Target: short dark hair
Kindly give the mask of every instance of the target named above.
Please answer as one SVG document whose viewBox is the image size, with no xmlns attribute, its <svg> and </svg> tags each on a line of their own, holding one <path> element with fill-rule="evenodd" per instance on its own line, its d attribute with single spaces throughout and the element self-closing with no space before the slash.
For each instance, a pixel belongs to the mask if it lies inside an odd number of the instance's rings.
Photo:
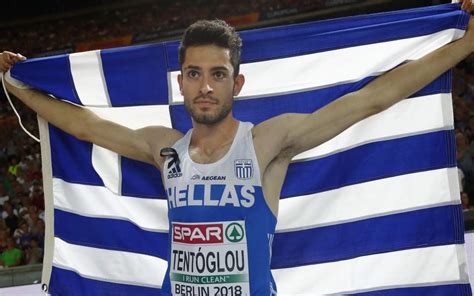
<svg viewBox="0 0 474 296">
<path fill-rule="evenodd" d="M 186 29 L 182 37 L 179 49 L 179 62 L 182 67 L 185 60 L 186 51 L 188 47 L 206 45 L 215 45 L 224 48 L 229 49 L 230 53 L 230 60 L 234 70 L 234 77 L 239 74 L 240 64 L 240 54 L 242 43 L 241 39 L 235 29 L 222 20 L 217 19 L 215 20 L 201 20 L 194 23 Z"/>
</svg>

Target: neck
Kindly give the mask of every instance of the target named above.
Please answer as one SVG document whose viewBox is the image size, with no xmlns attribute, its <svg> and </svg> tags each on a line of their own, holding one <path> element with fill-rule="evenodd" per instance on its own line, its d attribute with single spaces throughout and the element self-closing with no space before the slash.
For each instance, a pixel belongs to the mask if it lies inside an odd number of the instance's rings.
<svg viewBox="0 0 474 296">
<path fill-rule="evenodd" d="M 191 146 L 200 147 L 211 149 L 219 147 L 227 143 L 232 141 L 239 125 L 239 123 L 232 115 L 230 112 L 229 115 L 219 122 L 212 124 L 203 124 L 197 123 L 193 121 L 193 131 L 191 141 Z"/>
</svg>

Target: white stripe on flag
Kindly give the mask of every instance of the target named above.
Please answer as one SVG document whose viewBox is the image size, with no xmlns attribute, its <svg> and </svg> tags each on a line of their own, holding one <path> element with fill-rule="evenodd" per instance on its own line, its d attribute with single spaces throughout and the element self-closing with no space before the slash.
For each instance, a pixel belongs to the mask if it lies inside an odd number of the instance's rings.
<svg viewBox="0 0 474 296">
<path fill-rule="evenodd" d="M 163 200 L 131 197 L 115 195 L 104 187 L 69 183 L 57 178 L 53 178 L 53 182 L 54 202 L 55 208 L 85 216 L 116 219 L 129 221 L 135 224 L 139 227 L 145 230 L 151 231 L 168 232 L 167 201 Z"/>
<path fill-rule="evenodd" d="M 130 284 L 149 287 L 160 288 L 167 268 L 167 262 L 159 258 L 147 255 L 118 251 L 94 248 L 70 244 L 58 238 L 54 238 L 54 255 L 53 265 L 60 268 L 74 271 L 86 278 L 116 283 Z M 144 272 L 144 267 L 146 267 L 146 272 Z"/>
<path fill-rule="evenodd" d="M 280 201 L 279 219 L 276 231 L 281 232 L 335 224 L 378 216 L 447 204 L 459 204 L 459 191 L 456 168 L 449 168 L 416 173 L 378 180 L 349 186 L 321 193 L 284 199 Z M 102 187 L 69 183 L 54 177 L 53 182 L 55 208 L 85 216 L 115 219 L 130 221 L 145 230 L 164 232 L 168 231 L 167 210 L 166 200 L 161 200 L 129 197 L 116 195 Z"/>
<path fill-rule="evenodd" d="M 378 140 L 394 138 L 398 138 L 430 131 L 448 129 L 453 129 L 453 115 L 451 94 L 436 94 L 404 100 L 400 102 L 388 109 L 363 120 L 355 124 L 334 138 L 314 148 L 296 156 L 293 160 L 298 160 L 312 158 L 316 158 L 331 154 L 357 146 Z M 423 110 L 423 114 L 420 114 L 420 110 Z"/>
<path fill-rule="evenodd" d="M 367 143 L 383 139 L 396 138 L 436 130 L 452 128 L 453 123 L 451 98 L 451 94 L 434 94 L 405 100 L 380 113 L 370 117 L 352 126 L 342 133 L 329 141 L 319 146 L 296 156 L 293 160 L 299 160 L 320 157 Z M 168 106 L 139 106 L 135 107 L 111 108 L 88 108 L 93 112 L 106 119 L 136 129 L 152 125 L 171 126 L 171 120 Z M 112 151 L 93 145 L 92 161 L 95 169 L 108 189 L 115 193 L 120 195 L 120 175 L 119 156 Z M 422 116 L 418 110 L 425 110 Z"/>
<path fill-rule="evenodd" d="M 278 217 L 277 232 L 283 232 L 342 223 L 379 216 L 448 204 L 460 204 L 457 168 L 447 168 L 397 176 L 348 186 L 333 190 L 315 194 L 284 199 L 280 201 L 280 208 Z"/>
<path fill-rule="evenodd" d="M 464 31 L 457 29 L 448 29 L 430 35 L 340 49 L 293 57 L 245 64 L 241 64 L 241 73 L 246 76 L 246 83 L 238 98 L 266 96 L 285 93 L 298 92 L 308 89 L 320 88 L 343 83 L 358 81 L 368 76 L 380 74 L 406 61 L 419 58 L 435 49 L 440 47 L 463 35 Z M 181 72 L 175 71 L 168 76 L 171 87 L 171 103 L 182 103 L 183 99 L 177 81 L 177 75 Z"/>
<path fill-rule="evenodd" d="M 92 156 L 91 158 L 94 169 L 98 174 L 104 183 L 105 187 L 111 191 L 116 194 L 121 194 L 121 175 L 120 160 L 120 156 L 116 153 L 100 146 L 93 144 L 92 147 Z"/>
<path fill-rule="evenodd" d="M 101 62 L 100 51 L 98 50 L 72 54 L 69 55 L 71 73 L 78 96 L 83 105 L 94 106 L 110 106 L 110 102 L 107 89 L 106 83 L 103 75 Z"/>
<path fill-rule="evenodd" d="M 88 108 L 99 116 L 103 118 L 128 127 L 132 129 L 137 129 L 155 125 L 168 127 L 172 127 L 170 114 L 168 105 L 151 105 L 147 106 L 120 107 L 106 108 Z"/>
<path fill-rule="evenodd" d="M 396 252 L 384 253 L 366 256 L 335 262 L 273 270 L 273 274 L 277 284 L 279 295 L 315 295 L 342 294 L 346 292 L 352 292 L 368 290 L 381 290 L 385 288 L 417 286 L 429 286 L 433 284 L 454 283 L 468 283 L 465 259 L 461 254 L 465 251 L 462 245 L 447 245 L 433 247 L 405 250 Z M 391 271 L 404 271 L 402 272 L 389 272 Z"/>
</svg>

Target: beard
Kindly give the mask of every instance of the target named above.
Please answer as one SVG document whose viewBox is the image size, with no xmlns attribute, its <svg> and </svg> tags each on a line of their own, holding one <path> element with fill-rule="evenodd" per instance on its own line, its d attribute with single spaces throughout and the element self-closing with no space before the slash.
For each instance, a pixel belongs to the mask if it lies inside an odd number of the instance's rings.
<svg viewBox="0 0 474 296">
<path fill-rule="evenodd" d="M 232 108 L 232 104 L 233 100 L 228 101 L 221 106 L 221 108 L 212 113 L 201 113 L 197 110 L 198 108 L 193 105 L 193 102 L 204 97 L 198 96 L 192 100 L 192 102 L 185 100 L 185 105 L 186 109 L 189 113 L 195 122 L 201 124 L 207 124 L 209 125 L 218 123 L 224 119 L 230 112 Z M 218 102 L 218 100 L 210 96 L 205 97 L 215 102 Z"/>
</svg>

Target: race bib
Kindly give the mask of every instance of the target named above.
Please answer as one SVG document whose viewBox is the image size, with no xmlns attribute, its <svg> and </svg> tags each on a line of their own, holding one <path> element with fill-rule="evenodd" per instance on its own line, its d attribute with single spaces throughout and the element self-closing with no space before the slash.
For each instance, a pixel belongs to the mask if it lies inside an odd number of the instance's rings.
<svg viewBox="0 0 474 296">
<path fill-rule="evenodd" d="M 244 221 L 230 221 L 226 222 L 198 223 L 172 223 L 172 233 L 170 277 L 173 295 L 192 295 L 235 296 L 250 295 L 249 284 L 247 243 Z"/>
</svg>

